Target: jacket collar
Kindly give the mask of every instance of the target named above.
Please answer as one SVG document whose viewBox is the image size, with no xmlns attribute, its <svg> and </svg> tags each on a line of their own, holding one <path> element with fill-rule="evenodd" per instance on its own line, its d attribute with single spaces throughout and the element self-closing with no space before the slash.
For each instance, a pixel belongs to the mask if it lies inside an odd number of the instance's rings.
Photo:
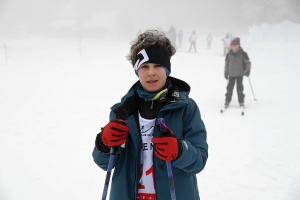
<svg viewBox="0 0 300 200">
<path fill-rule="evenodd" d="M 179 79 L 170 76 L 167 78 L 171 81 L 172 85 L 167 95 L 166 104 L 167 104 L 162 110 L 172 109 L 184 106 L 187 103 L 182 103 L 188 96 L 190 92 L 190 86 L 185 82 Z M 139 87 L 140 83 L 138 80 L 129 90 L 127 94 L 121 99 L 121 103 L 116 104 L 111 108 L 117 116 L 117 117 L 125 120 L 136 112 L 138 111 L 139 99 L 139 98 L 136 92 L 138 87 Z M 179 104 L 174 104 L 177 103 Z"/>
<path fill-rule="evenodd" d="M 172 85 L 177 87 L 177 88 L 180 93 L 180 97 L 184 99 L 189 96 L 190 90 L 190 86 L 185 82 L 179 79 L 169 76 L 168 78 L 171 82 Z M 134 95 L 135 95 L 136 92 L 138 88 L 141 84 L 140 85 L 140 81 L 138 81 L 133 85 L 132 86 L 127 93 L 127 94 L 122 97 L 121 102 L 123 102 L 128 98 Z"/>
</svg>

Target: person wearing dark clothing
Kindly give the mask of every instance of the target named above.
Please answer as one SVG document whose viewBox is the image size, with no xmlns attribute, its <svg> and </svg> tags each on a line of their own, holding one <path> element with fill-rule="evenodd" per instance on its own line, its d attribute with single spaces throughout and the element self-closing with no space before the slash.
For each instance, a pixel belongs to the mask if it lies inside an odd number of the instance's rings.
<svg viewBox="0 0 300 200">
<path fill-rule="evenodd" d="M 210 32 L 207 38 L 207 48 L 210 49 L 211 47 L 211 43 L 213 39 L 211 34 Z"/>
<path fill-rule="evenodd" d="M 166 33 L 168 34 L 170 41 L 171 39 L 172 45 L 176 48 L 177 48 L 176 44 L 176 40 L 177 36 L 176 31 L 173 25 L 172 24 L 168 32 Z"/>
<path fill-rule="evenodd" d="M 178 34 L 179 48 L 182 48 L 183 32 L 180 30 L 180 32 Z"/>
<path fill-rule="evenodd" d="M 112 165 L 114 169 L 111 183 L 110 200 L 139 200 L 143 199 L 164 200 L 171 199 L 166 161 L 170 162 L 173 174 L 174 186 L 176 190 L 176 200 L 200 200 L 196 175 L 204 169 L 208 156 L 208 145 L 206 141 L 207 136 L 206 129 L 202 120 L 199 108 L 194 100 L 188 96 L 192 88 L 184 81 L 170 76 L 171 70 L 171 57 L 175 54 L 176 50 L 164 33 L 156 30 L 149 30 L 139 35 L 131 44 L 130 52 L 127 58 L 131 63 L 138 79 L 123 97 L 120 102 L 111 107 L 109 121 L 96 136 L 95 144 L 92 155 L 96 164 L 103 170 L 107 170 L 110 157 L 110 147 L 121 146 L 120 154 L 116 154 Z M 162 135 L 156 127 L 159 118 L 163 118 L 167 127 L 167 134 Z"/>
<path fill-rule="evenodd" d="M 232 98 L 233 90 L 236 82 L 237 86 L 236 88 L 237 90 L 238 99 L 240 106 L 244 106 L 244 100 L 245 96 L 243 92 L 244 89 L 243 84 L 243 76 L 247 76 L 247 78 L 250 74 L 251 68 L 251 63 L 247 53 L 246 53 L 240 45 L 240 38 L 236 37 L 238 38 L 233 39 L 231 43 L 231 49 L 227 55 L 226 54 L 225 64 L 225 68 L 224 73 L 225 79 L 228 79 L 228 84 L 226 88 L 227 90 L 225 101 L 225 106 L 227 107 L 230 103 Z"/>
</svg>

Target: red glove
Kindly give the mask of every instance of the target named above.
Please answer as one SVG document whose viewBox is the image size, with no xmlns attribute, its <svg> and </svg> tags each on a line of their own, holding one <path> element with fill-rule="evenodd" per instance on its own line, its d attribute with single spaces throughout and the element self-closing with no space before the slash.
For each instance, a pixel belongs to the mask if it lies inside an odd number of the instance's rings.
<svg viewBox="0 0 300 200">
<path fill-rule="evenodd" d="M 156 137 L 152 138 L 152 141 L 155 145 L 156 143 L 155 150 L 155 155 L 159 158 L 165 161 L 172 161 L 176 159 L 181 155 L 182 151 L 181 144 L 172 131 L 167 127 L 167 132 L 161 137 Z"/>
<path fill-rule="evenodd" d="M 124 120 L 118 119 L 115 120 L 110 122 L 104 127 L 102 137 L 102 141 L 105 146 L 111 147 L 115 146 L 119 146 L 125 143 L 126 143 L 127 134 L 129 130 L 129 128 Z"/>
</svg>

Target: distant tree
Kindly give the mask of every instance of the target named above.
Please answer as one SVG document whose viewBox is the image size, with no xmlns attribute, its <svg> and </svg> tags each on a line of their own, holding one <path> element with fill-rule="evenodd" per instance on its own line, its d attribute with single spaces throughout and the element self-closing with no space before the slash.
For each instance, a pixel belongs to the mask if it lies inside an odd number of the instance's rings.
<svg viewBox="0 0 300 200">
<path fill-rule="evenodd" d="M 243 0 L 243 15 L 250 25 L 259 25 L 263 23 L 264 21 L 264 13 L 265 15 L 264 6 L 264 0 Z"/>
<path fill-rule="evenodd" d="M 299 12 L 300 8 L 300 1 L 298 0 L 243 0 L 243 17 L 247 20 L 250 25 L 259 25 L 263 23 L 268 23 L 272 24 L 279 23 L 283 21 L 288 19 L 292 19 L 292 21 L 300 21 L 300 16 Z"/>
<path fill-rule="evenodd" d="M 298 0 L 291 0 L 288 2 L 290 2 L 288 10 L 289 14 L 289 18 L 288 19 L 293 22 L 298 23 L 300 23 L 300 1 Z"/>
</svg>

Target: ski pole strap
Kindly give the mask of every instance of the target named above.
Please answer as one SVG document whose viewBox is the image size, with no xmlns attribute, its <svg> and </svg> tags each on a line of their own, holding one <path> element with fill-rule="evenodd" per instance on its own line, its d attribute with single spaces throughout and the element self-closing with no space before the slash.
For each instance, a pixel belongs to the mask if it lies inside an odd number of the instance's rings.
<svg viewBox="0 0 300 200">
<path fill-rule="evenodd" d="M 171 162 L 167 161 L 166 160 L 166 164 L 168 176 L 169 187 L 170 189 L 171 200 L 176 200 L 175 186 L 173 176 Z M 163 118 L 159 118 L 158 121 L 160 129 L 160 131 L 162 135 L 168 131 L 167 128 L 167 127 Z"/>
<path fill-rule="evenodd" d="M 120 153 L 120 146 L 116 146 L 114 147 L 110 147 L 110 154 L 112 155 L 116 155 L 114 154 Z"/>
</svg>

